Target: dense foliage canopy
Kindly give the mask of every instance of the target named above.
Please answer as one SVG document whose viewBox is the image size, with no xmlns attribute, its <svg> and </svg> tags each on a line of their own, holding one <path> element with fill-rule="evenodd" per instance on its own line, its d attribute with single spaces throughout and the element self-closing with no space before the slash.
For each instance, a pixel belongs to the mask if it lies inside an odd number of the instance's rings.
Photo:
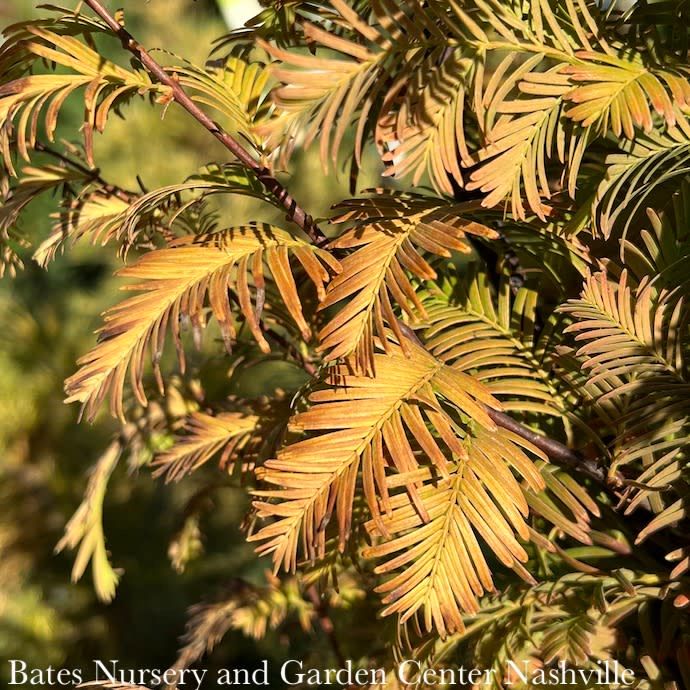
<svg viewBox="0 0 690 690">
<path fill-rule="evenodd" d="M 689 369 L 690 225 L 690 22 L 685 1 L 597 5 L 583 0 L 344 0 L 270 2 L 246 27 L 220 39 L 203 67 L 160 51 L 148 53 L 127 31 L 124 17 L 87 0 L 78 12 L 49 6 L 41 19 L 10 26 L 0 52 L 0 145 L 4 167 L 0 238 L 4 272 L 14 275 L 32 243 L 34 260 L 47 268 L 60 253 L 86 241 L 112 247 L 126 264 L 118 273 L 131 295 L 105 312 L 96 343 L 65 383 L 67 397 L 92 421 L 106 404 L 121 426 L 90 474 L 86 495 L 57 548 L 75 548 L 74 579 L 91 564 L 96 591 L 106 602 L 115 595 L 119 574 L 111 564 L 100 514 L 109 478 L 125 453 L 169 483 L 205 477 L 189 503 L 173 551 L 177 569 L 199 556 L 206 495 L 232 484 L 254 497 L 243 526 L 260 555 L 271 555 L 274 567 L 264 586 L 235 582 L 220 603 L 195 608 L 176 667 L 193 665 L 232 627 L 257 637 L 293 618 L 330 636 L 335 656 L 392 669 L 401 654 L 435 668 L 459 662 L 495 670 L 496 688 L 507 681 L 507 659 L 538 668 L 560 661 L 586 669 L 612 658 L 633 669 L 642 688 L 690 687 Z M 149 190 L 120 188 L 97 163 L 93 142 L 117 114 L 127 119 L 135 99 L 165 113 L 179 104 L 190 113 L 189 128 L 208 129 L 230 152 L 199 171 L 178 170 L 179 183 Z M 295 154 L 317 144 L 324 175 L 349 179 L 352 194 L 317 221 L 289 192 Z M 57 205 L 51 235 L 39 238 L 19 226 L 27 206 L 51 193 Z M 291 370 L 269 394 L 253 395 L 235 382 L 280 359 Z M 62 107 L 77 97 L 84 106 L 80 141 L 54 141 Z M 384 174 L 379 188 L 362 190 L 361 179 L 375 154 Z M 354 619 L 372 630 L 343 642 L 335 634 Z M 251 199 L 251 219 L 235 212 L 235 200 Z"/>
</svg>

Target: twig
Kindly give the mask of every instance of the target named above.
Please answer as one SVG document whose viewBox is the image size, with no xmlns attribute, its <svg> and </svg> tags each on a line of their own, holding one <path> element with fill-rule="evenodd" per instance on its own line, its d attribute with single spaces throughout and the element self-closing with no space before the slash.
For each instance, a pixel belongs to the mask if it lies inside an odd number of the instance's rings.
<svg viewBox="0 0 690 690">
<path fill-rule="evenodd" d="M 623 486 L 625 482 L 621 476 L 609 477 L 604 469 L 595 462 L 585 458 L 580 454 L 557 441 L 544 436 L 521 424 L 505 413 L 487 406 L 482 405 L 489 416 L 497 425 L 514 433 L 528 441 L 541 450 L 556 464 L 570 468 L 586 476 L 609 489 L 619 488 Z M 402 322 L 398 322 L 398 326 L 404 335 L 421 347 L 425 347 L 412 328 Z"/>
<path fill-rule="evenodd" d="M 124 48 L 132 53 L 158 82 L 170 88 L 172 97 L 181 106 L 229 150 L 243 165 L 254 173 L 258 179 L 286 210 L 289 218 L 303 230 L 315 244 L 321 247 L 328 239 L 309 214 L 298 204 L 285 187 L 236 140 L 206 114 L 190 97 L 175 78 L 166 72 L 135 39 L 98 0 L 83 0 L 86 4 L 97 14 L 120 39 Z"/>
<path fill-rule="evenodd" d="M 306 593 L 313 605 L 316 613 L 318 617 L 320 626 L 328 639 L 332 649 L 340 668 L 345 668 L 346 664 L 346 660 L 341 650 L 335 631 L 334 625 L 328 611 L 328 605 L 326 601 L 321 598 L 315 586 L 310 586 Z"/>
<path fill-rule="evenodd" d="M 34 145 L 35 150 L 50 156 L 62 162 L 83 174 L 92 181 L 98 182 L 105 192 L 120 199 L 130 204 L 135 194 L 127 191 L 108 182 L 101 176 L 99 168 L 91 168 L 39 142 Z"/>
<path fill-rule="evenodd" d="M 544 452 L 555 463 L 572 469 L 609 488 L 619 488 L 623 486 L 624 482 L 623 478 L 618 476 L 610 477 L 605 470 L 594 461 L 586 458 L 559 442 L 544 436 L 521 424 L 505 413 L 486 406 L 485 410 L 489 416 L 497 425 L 510 431 L 525 439 Z"/>
</svg>

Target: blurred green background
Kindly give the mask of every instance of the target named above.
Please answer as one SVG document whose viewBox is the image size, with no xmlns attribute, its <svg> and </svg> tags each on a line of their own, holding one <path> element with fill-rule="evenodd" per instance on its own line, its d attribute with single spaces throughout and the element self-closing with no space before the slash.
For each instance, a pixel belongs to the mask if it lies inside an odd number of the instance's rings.
<svg viewBox="0 0 690 690">
<path fill-rule="evenodd" d="M 119 659 L 126 668 L 165 668 L 174 661 L 189 605 L 208 598 L 234 577 L 257 580 L 268 563 L 257 561 L 238 528 L 247 506 L 245 495 L 234 489 L 221 490 L 204 520 L 204 557 L 192 562 L 182 575 L 175 572 L 168 556 L 168 545 L 179 526 L 181 508 L 196 488 L 193 481 L 170 487 L 121 462 L 110 483 L 103 520 L 112 563 L 124 571 L 115 601 L 108 605 L 97 602 L 88 573 L 78 584 L 70 583 L 73 553 L 53 553 L 67 521 L 81 501 L 89 469 L 108 444 L 117 426 L 103 415 L 95 425 L 77 424 L 77 408 L 63 405 L 63 380 L 75 370 L 75 360 L 92 346 L 101 311 L 118 301 L 118 280 L 111 275 L 118 262 L 113 250 L 83 244 L 57 258 L 46 273 L 30 260 L 30 249 L 23 257 L 26 268 L 14 280 L 6 276 L 0 283 L 0 630 L 0 685 L 7 683 L 8 659 L 21 658 L 33 667 L 91 667 L 90 659 Z M 183 180 L 209 161 L 227 161 L 226 151 L 184 114 L 171 107 L 162 122 L 159 110 L 138 102 L 126 109 L 126 122 L 112 116 L 105 134 L 96 141 L 96 160 L 106 178 L 129 189 L 137 189 L 137 174 L 149 189 Z M 259 10 L 256 0 L 224 0 L 217 5 L 210 0 L 153 0 L 149 2 L 109 3 L 111 9 L 124 5 L 128 28 L 149 48 L 162 47 L 202 65 L 215 39 Z M 275 633 L 256 644 L 232 632 L 204 665 L 253 667 L 261 659 L 304 658 L 304 644 L 317 656 L 323 640 Z M 347 196 L 347 175 L 341 175 L 338 183 L 324 177 L 315 154 L 297 156 L 289 186 L 315 215 L 324 214 L 333 200 Z M 0 0 L 0 20 L 3 26 L 42 14 L 34 2 Z M 49 199 L 44 206 L 36 204 L 21 220 L 34 238 L 48 236 L 51 224 Z M 77 98 L 63 111 L 59 133 L 76 141 L 82 106 Z M 234 201 L 224 209 L 221 227 L 243 222 L 252 209 L 243 201 Z M 117 55 L 118 43 L 113 41 L 113 55 Z"/>
</svg>

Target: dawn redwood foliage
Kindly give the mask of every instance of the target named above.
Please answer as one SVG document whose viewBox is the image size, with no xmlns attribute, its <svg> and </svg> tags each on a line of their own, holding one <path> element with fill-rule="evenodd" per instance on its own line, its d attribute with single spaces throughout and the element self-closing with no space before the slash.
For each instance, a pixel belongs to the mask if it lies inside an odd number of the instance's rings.
<svg viewBox="0 0 690 690">
<path fill-rule="evenodd" d="M 254 500 L 244 525 L 249 539 L 275 566 L 264 587 L 235 583 L 221 603 L 195 608 L 176 667 L 193 665 L 232 627 L 258 637 L 292 617 L 332 637 L 335 656 L 390 670 L 401 654 L 431 668 L 460 663 L 493 670 L 496 687 L 509 680 L 507 660 L 537 668 L 561 661 L 585 669 L 611 658 L 634 670 L 642 688 L 690 688 L 690 564 L 688 440 L 690 436 L 690 185 L 690 77 L 688 4 L 676 0 L 628 5 L 566 0 L 350 0 L 266 2 L 262 14 L 218 43 L 206 65 L 198 67 L 164 52 L 149 53 L 126 32 L 123 16 L 87 0 L 78 12 L 46 7 L 43 18 L 9 27 L 0 52 L 0 145 L 4 166 L 0 234 L 3 268 L 13 274 L 30 243 L 42 266 L 76 242 L 104 243 L 122 256 L 130 296 L 106 312 L 97 343 L 66 382 L 67 401 L 78 403 L 89 421 L 106 405 L 123 426 L 92 471 L 84 502 L 71 520 L 60 546 L 78 549 L 73 575 L 80 578 L 90 561 L 100 598 L 111 600 L 119 578 L 107 554 L 100 513 L 108 479 L 124 452 L 154 436 L 171 439 L 150 464 L 153 476 L 181 482 L 193 472 L 207 472 L 217 485 L 241 485 Z M 93 138 L 135 98 L 156 108 L 183 107 L 233 154 L 170 187 L 135 192 L 113 185 L 94 159 Z M 210 393 L 186 373 L 186 356 L 196 346 L 195 360 L 223 356 L 230 372 L 283 358 L 304 372 L 303 386 L 254 399 L 233 394 L 216 379 Z M 281 183 L 295 152 L 318 146 L 325 172 L 334 176 L 345 161 L 354 192 L 318 224 Z M 283 221 L 235 224 L 213 204 L 220 195 L 252 197 L 256 206 L 280 210 Z M 17 228 L 22 212 L 35 198 L 52 194 L 58 204 L 51 235 L 37 238 Z M 82 144 L 54 142 L 60 108 L 75 97 L 83 99 Z M 200 511 L 195 503 L 170 555 L 179 570 L 199 551 Z M 357 635 L 336 638 L 349 607 L 361 599 L 376 603 L 358 622 L 385 642 L 357 647 Z M 357 181 L 365 150 L 377 151 L 384 173 L 381 189 L 361 191 Z M 172 393 L 184 402 L 187 417 L 175 416 L 159 402 Z M 109 56 L 120 40 L 122 61 L 112 62 Z"/>
</svg>

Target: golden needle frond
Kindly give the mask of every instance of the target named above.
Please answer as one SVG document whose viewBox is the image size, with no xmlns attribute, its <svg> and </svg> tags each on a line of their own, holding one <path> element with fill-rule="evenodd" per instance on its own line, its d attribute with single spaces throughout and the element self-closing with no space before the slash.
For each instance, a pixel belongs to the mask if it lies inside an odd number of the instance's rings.
<svg viewBox="0 0 690 690">
<path fill-rule="evenodd" d="M 220 465 L 225 466 L 231 457 L 246 444 L 251 441 L 252 435 L 256 430 L 260 417 L 242 412 L 223 412 L 214 416 L 200 412 L 194 412 L 185 424 L 186 435 L 177 439 L 173 446 L 159 457 L 154 464 L 158 467 L 154 475 L 165 475 L 166 481 L 177 480 L 194 471 L 206 463 L 216 454 L 222 450 Z"/>
<path fill-rule="evenodd" d="M 430 514 L 420 493 L 430 465 L 443 477 L 451 476 L 450 458 L 467 459 L 468 452 L 461 440 L 472 426 L 495 432 L 496 427 L 487 414 L 484 405 L 496 408 L 500 405 L 480 383 L 440 362 L 416 344 L 410 344 L 409 358 L 398 344 L 388 343 L 388 352 L 375 354 L 376 375 L 372 377 L 355 376 L 343 365 L 332 367 L 329 387 L 311 394 L 312 407 L 292 420 L 292 429 L 310 433 L 309 437 L 285 447 L 258 472 L 261 480 L 279 488 L 260 491 L 255 506 L 261 518 L 278 518 L 250 538 L 261 543 L 259 553 L 273 553 L 276 568 L 296 569 L 300 540 L 304 555 L 311 560 L 324 553 L 326 530 L 333 514 L 337 519 L 340 550 L 344 548 L 352 528 L 353 499 L 360 471 L 363 490 L 370 510 L 382 533 L 388 533 L 380 517 L 382 511 L 390 514 L 395 487 L 403 487 L 423 522 L 429 522 Z"/>
<path fill-rule="evenodd" d="M 119 275 L 143 281 L 126 288 L 143 291 L 106 312 L 105 324 L 99 331 L 99 344 L 79 361 L 81 369 L 66 381 L 67 402 L 79 401 L 84 405 L 89 419 L 93 418 L 103 399 L 109 395 L 111 413 L 123 419 L 122 396 L 128 369 L 135 396 L 143 406 L 147 401 L 142 383 L 146 347 L 150 345 L 154 370 L 160 388 L 163 382 L 158 368 L 167 328 L 171 330 L 182 370 L 185 362 L 181 341 L 180 319 L 186 316 L 197 330 L 204 325 L 204 306 L 207 299 L 228 348 L 236 334 L 228 290 L 233 289 L 237 296 L 241 312 L 261 349 L 267 353 L 269 345 L 262 333 L 256 306 L 252 303 L 249 285 L 250 273 L 256 290 L 264 290 L 264 262 L 289 312 L 305 338 L 310 336 L 310 328 L 304 319 L 290 263 L 290 253 L 296 258 L 321 294 L 330 275 L 325 266 L 337 271 L 338 264 L 328 253 L 274 226 L 254 224 L 207 235 L 179 240 L 173 248 L 149 252 L 135 264 L 120 271 Z"/>
<path fill-rule="evenodd" d="M 373 373 L 374 338 L 378 336 L 386 348 L 385 323 L 391 328 L 406 350 L 405 340 L 399 331 L 393 305 L 397 304 L 412 320 L 425 315 L 425 311 L 408 274 L 422 280 L 434 279 L 437 273 L 424 257 L 424 253 L 450 258 L 452 250 L 467 253 L 472 249 L 465 235 L 470 234 L 491 238 L 497 237 L 497 233 L 484 225 L 464 218 L 458 206 L 440 204 L 434 200 L 416 196 L 409 197 L 383 193 L 372 198 L 354 199 L 340 204 L 337 208 L 342 213 L 331 222 L 338 223 L 351 222 L 351 226 L 332 243 L 332 248 L 357 249 L 342 260 L 342 272 L 329 284 L 326 297 L 320 306 L 322 310 L 349 299 L 320 332 L 321 348 L 326 351 L 329 361 L 352 355 L 359 371 Z"/>
</svg>

